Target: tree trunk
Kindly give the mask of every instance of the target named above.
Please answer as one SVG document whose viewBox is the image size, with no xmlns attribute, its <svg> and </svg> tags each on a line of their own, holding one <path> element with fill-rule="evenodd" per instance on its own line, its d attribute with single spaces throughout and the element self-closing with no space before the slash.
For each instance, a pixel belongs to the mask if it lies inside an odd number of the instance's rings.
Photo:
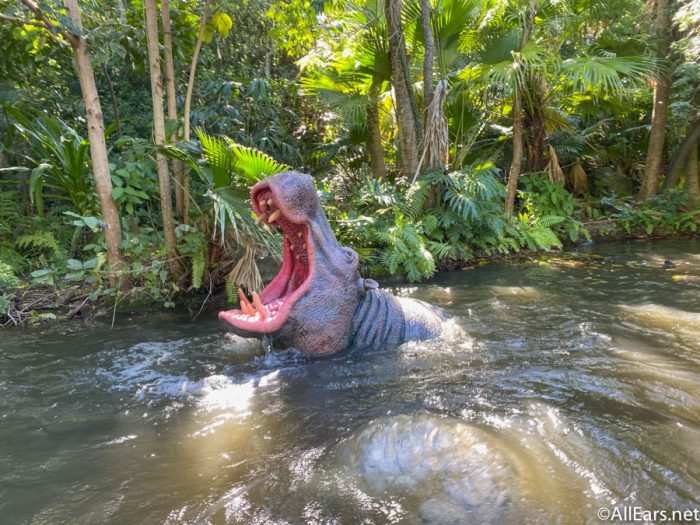
<svg viewBox="0 0 700 525">
<path fill-rule="evenodd" d="M 548 163 L 544 155 L 546 140 L 545 116 L 543 110 L 542 91 L 543 85 L 538 79 L 534 79 L 530 84 L 533 107 L 526 108 L 525 112 L 526 114 L 523 122 L 527 143 L 527 158 L 526 173 L 545 171 Z"/>
<path fill-rule="evenodd" d="M 119 285 L 123 288 L 128 286 L 128 278 L 122 273 L 125 269 L 125 263 L 121 253 L 120 247 L 122 236 L 119 212 L 112 196 L 112 187 L 104 129 L 104 124 L 99 95 L 95 81 L 94 74 L 86 41 L 82 36 L 73 34 L 69 38 L 73 52 L 86 111 L 89 143 L 92 167 L 98 193 L 103 221 L 106 225 L 105 232 L 105 239 L 107 246 L 107 261 L 110 268 L 109 280 L 112 287 Z M 72 22 L 78 30 L 82 30 L 82 23 L 77 0 L 63 0 L 67 13 Z"/>
<path fill-rule="evenodd" d="M 122 133 L 121 123 L 119 111 L 118 107 L 118 103 L 111 76 L 108 69 L 106 65 L 103 67 L 108 87 L 110 94 L 112 107 L 114 114 L 117 137 L 121 137 Z"/>
<path fill-rule="evenodd" d="M 686 173 L 685 188 L 690 205 L 694 207 L 700 203 L 700 185 L 698 165 L 698 142 L 696 142 L 686 156 Z"/>
<path fill-rule="evenodd" d="M 653 98 L 653 108 L 651 122 L 651 130 L 645 166 L 639 198 L 646 199 L 658 192 L 659 182 L 662 167 L 668 109 L 671 90 L 671 80 L 669 74 L 661 68 L 656 75 Z M 660 61 L 667 61 L 669 52 L 671 40 L 669 0 L 656 0 L 656 18 L 654 24 L 654 33 L 659 39 L 657 55 Z"/>
<path fill-rule="evenodd" d="M 177 121 L 177 96 L 176 91 L 173 52 L 172 34 L 169 4 L 169 0 L 161 0 L 161 17 L 163 29 L 164 63 L 164 74 L 168 119 L 172 121 Z M 172 162 L 173 172 L 175 183 L 175 209 L 177 215 L 183 223 L 188 224 L 188 218 L 184 212 L 185 207 L 184 200 L 184 164 L 175 158 Z M 169 138 L 171 143 L 177 142 L 177 128 L 176 126 Z"/>
<path fill-rule="evenodd" d="M 191 102 L 196 74 L 197 64 L 203 41 L 205 30 L 209 15 L 210 4 L 210 0 L 205 0 L 204 10 L 200 24 L 200 29 L 193 53 L 190 69 L 183 112 L 183 141 L 190 141 L 190 122 Z M 184 175 L 182 186 L 183 196 L 183 213 L 185 217 L 189 215 L 189 189 L 190 183 L 188 175 Z"/>
<path fill-rule="evenodd" d="M 520 87 L 516 85 L 513 107 L 513 156 L 508 178 L 505 208 L 505 212 L 507 216 L 512 216 L 514 208 L 515 197 L 522 164 L 523 148 L 522 125 L 522 97 Z"/>
<path fill-rule="evenodd" d="M 264 59 L 264 74 L 265 78 L 271 78 L 271 71 L 273 54 L 274 48 L 270 38 L 268 34 L 266 41 L 266 51 Z"/>
<path fill-rule="evenodd" d="M 414 175 L 418 164 L 418 147 L 422 128 L 412 87 L 401 22 L 401 0 L 384 0 L 384 7 L 389 39 L 389 53 L 392 70 L 392 82 L 395 98 L 395 110 L 398 128 L 400 168 L 404 175 L 409 177 Z"/>
<path fill-rule="evenodd" d="M 153 110 L 153 118 L 154 140 L 156 147 L 156 161 L 160 193 L 160 199 L 166 248 L 170 258 L 169 267 L 171 273 L 174 278 L 180 278 L 181 272 L 176 253 L 176 240 L 172 208 L 170 181 L 167 159 L 159 149 L 165 144 L 165 130 L 163 100 L 163 87 L 161 75 L 158 32 L 158 20 L 157 9 L 155 0 L 145 0 L 146 24 L 146 29 Z"/>
<path fill-rule="evenodd" d="M 522 166 L 523 146 L 522 126 L 523 122 L 522 109 L 522 81 L 516 76 L 514 88 L 513 115 L 513 157 L 509 172 L 505 205 L 505 215 L 512 216 L 514 209 L 514 205 L 518 182 Z M 522 34 L 519 43 L 518 49 L 522 50 L 527 43 L 529 39 L 534 23 L 536 0 L 531 0 Z M 519 62 L 518 66 L 522 69 L 523 65 Z"/>
<path fill-rule="evenodd" d="M 384 154 L 382 146 L 382 141 L 380 124 L 379 105 L 378 100 L 381 88 L 381 81 L 373 80 L 370 90 L 367 111 L 367 147 L 370 163 L 370 167 L 373 178 L 378 179 L 383 179 L 386 171 L 384 159 Z"/>
<path fill-rule="evenodd" d="M 700 138 L 700 119 L 697 119 L 690 127 L 685 137 L 674 154 L 671 166 L 664 182 L 663 188 L 666 189 L 674 187 L 679 183 L 679 175 L 685 163 L 688 154 Z"/>
<path fill-rule="evenodd" d="M 421 24 L 424 36 L 424 45 L 425 51 L 424 55 L 423 68 L 424 103 L 425 113 L 432 102 L 433 94 L 432 77 L 433 73 L 435 49 L 435 44 L 431 24 L 431 0 L 421 0 Z"/>
</svg>

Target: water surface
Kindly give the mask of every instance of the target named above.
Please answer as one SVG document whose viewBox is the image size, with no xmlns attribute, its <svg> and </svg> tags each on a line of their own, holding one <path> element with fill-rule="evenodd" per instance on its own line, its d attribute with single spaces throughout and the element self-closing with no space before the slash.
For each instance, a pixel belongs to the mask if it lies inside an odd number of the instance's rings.
<svg viewBox="0 0 700 525">
<path fill-rule="evenodd" d="M 700 239 L 606 244 L 528 263 L 504 262 L 438 276 L 427 284 L 394 288 L 394 292 L 439 304 L 453 316 L 443 339 L 369 352 L 348 352 L 321 360 L 306 360 L 288 350 L 266 354 L 259 344 L 234 337 L 213 315 L 195 320 L 182 313 L 119 316 L 113 330 L 106 319 L 0 333 L 0 514 L 2 523 L 500 523 L 598 523 L 597 508 L 628 505 L 667 510 L 700 508 Z"/>
</svg>

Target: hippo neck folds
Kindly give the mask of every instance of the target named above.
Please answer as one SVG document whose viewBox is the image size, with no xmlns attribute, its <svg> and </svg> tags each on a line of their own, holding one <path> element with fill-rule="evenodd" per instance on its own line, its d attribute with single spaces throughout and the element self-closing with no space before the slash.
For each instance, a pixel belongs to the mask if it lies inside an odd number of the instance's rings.
<svg viewBox="0 0 700 525">
<path fill-rule="evenodd" d="M 219 317 L 231 324 L 235 333 L 244 337 L 261 337 L 267 333 L 278 347 L 293 347 L 308 355 L 325 355 L 350 347 L 365 348 L 399 344 L 406 341 L 434 337 L 440 332 L 441 316 L 433 307 L 419 301 L 396 298 L 377 288 L 375 281 L 362 279 L 358 273 L 358 255 L 351 249 L 339 245 L 324 214 L 310 176 L 289 171 L 264 179 L 251 189 L 252 207 L 259 219 L 281 229 L 283 236 L 283 259 L 281 271 L 259 294 L 253 293 L 252 303 L 240 292 L 241 308 L 220 312 Z"/>
</svg>

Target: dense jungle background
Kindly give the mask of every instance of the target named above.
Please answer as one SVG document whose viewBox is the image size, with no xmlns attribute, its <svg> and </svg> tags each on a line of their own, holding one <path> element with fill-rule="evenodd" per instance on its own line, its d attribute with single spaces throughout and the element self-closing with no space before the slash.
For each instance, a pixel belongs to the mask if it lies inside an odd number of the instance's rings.
<svg viewBox="0 0 700 525">
<path fill-rule="evenodd" d="M 262 286 L 259 263 L 279 257 L 279 236 L 268 225 L 256 223 L 247 198 L 252 183 L 286 168 L 313 174 L 326 212 L 340 242 L 357 250 L 366 274 L 420 281 L 439 271 L 502 254 L 555 249 L 592 239 L 695 233 L 700 210 L 698 159 L 700 84 L 700 1 L 694 0 L 330 0 L 76 1 L 1 0 L 0 13 L 0 325 L 16 325 L 78 315 L 91 304 L 117 308 L 122 301 L 146 301 L 168 307 L 191 296 L 201 300 L 222 292 L 235 302 L 239 286 L 250 292 Z"/>
</svg>

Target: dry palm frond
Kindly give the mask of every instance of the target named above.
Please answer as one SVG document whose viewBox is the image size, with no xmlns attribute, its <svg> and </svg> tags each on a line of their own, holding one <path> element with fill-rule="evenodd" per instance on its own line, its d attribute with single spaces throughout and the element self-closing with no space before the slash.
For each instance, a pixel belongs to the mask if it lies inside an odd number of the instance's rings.
<svg viewBox="0 0 700 525">
<path fill-rule="evenodd" d="M 227 284 L 232 285 L 241 286 L 250 292 L 262 289 L 262 280 L 259 270 L 255 261 L 256 247 L 254 240 L 250 239 L 241 243 L 246 247 L 244 253 L 231 271 L 227 277 Z"/>
<path fill-rule="evenodd" d="M 588 191 L 588 182 L 587 175 L 579 160 L 576 160 L 569 172 L 568 178 L 568 182 L 572 192 L 575 195 L 582 195 Z"/>
<path fill-rule="evenodd" d="M 555 150 L 550 144 L 549 149 L 549 156 L 550 158 L 546 168 L 551 182 L 558 183 L 563 186 L 565 182 L 565 176 L 563 171 L 559 163 L 557 155 Z"/>
<path fill-rule="evenodd" d="M 449 152 L 448 123 L 444 113 L 444 106 L 448 91 L 446 80 L 440 80 L 435 89 L 432 102 L 428 107 L 426 113 L 425 130 L 422 155 L 415 173 L 412 182 L 414 184 L 423 165 L 426 169 L 441 168 L 447 165 Z"/>
</svg>

